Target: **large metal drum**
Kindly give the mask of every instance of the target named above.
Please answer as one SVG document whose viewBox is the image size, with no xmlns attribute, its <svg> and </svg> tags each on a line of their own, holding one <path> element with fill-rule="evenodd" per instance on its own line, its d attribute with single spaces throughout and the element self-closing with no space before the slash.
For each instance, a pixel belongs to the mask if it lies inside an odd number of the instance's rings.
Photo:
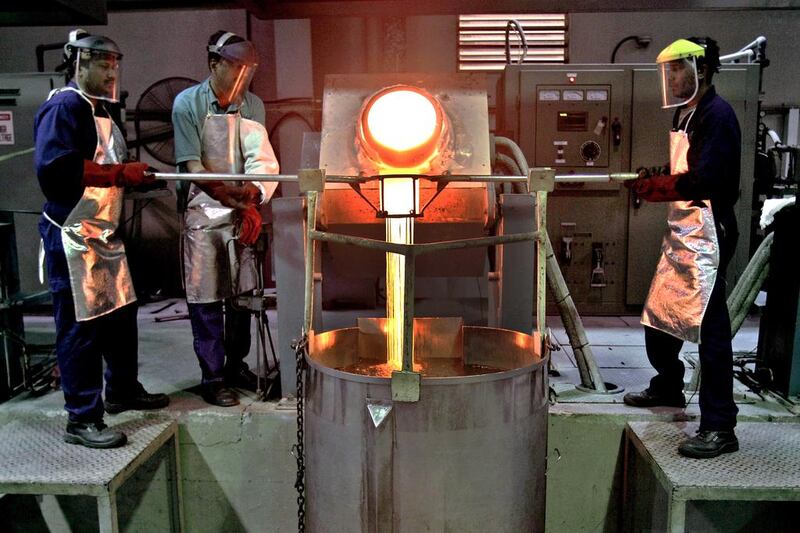
<svg viewBox="0 0 800 533">
<path fill-rule="evenodd" d="M 390 378 L 367 375 L 372 361 L 377 368 L 386 358 L 374 336 L 363 326 L 311 335 L 305 409 L 307 525 L 313 532 L 503 532 L 544 531 L 546 442 L 548 404 L 547 359 L 531 336 L 512 331 L 479 327 L 449 327 L 454 319 L 415 319 L 415 362 L 423 367 L 420 400 L 413 403 L 391 402 Z M 417 329 L 417 320 L 427 323 Z"/>
</svg>

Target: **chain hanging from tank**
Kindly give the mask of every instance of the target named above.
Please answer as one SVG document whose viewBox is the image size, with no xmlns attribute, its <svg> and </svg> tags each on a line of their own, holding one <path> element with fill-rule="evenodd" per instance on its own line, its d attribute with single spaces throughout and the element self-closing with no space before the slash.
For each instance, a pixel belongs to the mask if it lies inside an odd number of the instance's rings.
<svg viewBox="0 0 800 533">
<path fill-rule="evenodd" d="M 292 448 L 292 453 L 296 459 L 297 469 L 295 487 L 298 494 L 297 498 L 298 512 L 298 532 L 303 533 L 305 530 L 305 474 L 304 451 L 304 381 L 303 376 L 305 369 L 305 358 L 308 341 L 308 337 L 304 334 L 302 338 L 291 345 L 295 351 L 296 361 L 296 387 L 297 409 L 297 430 L 296 434 L 297 442 Z"/>
</svg>

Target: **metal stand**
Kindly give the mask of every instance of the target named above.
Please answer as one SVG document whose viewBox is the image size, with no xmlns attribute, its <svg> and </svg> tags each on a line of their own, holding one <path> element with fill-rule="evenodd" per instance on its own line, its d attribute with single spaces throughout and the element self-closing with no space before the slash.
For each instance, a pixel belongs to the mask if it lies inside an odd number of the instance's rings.
<svg viewBox="0 0 800 533">
<path fill-rule="evenodd" d="M 263 230 L 254 246 L 257 275 L 257 284 L 252 294 L 236 296 L 233 300 L 233 304 L 237 309 L 248 310 L 256 319 L 256 374 L 258 378 L 258 386 L 256 391 L 257 399 L 263 401 L 275 397 L 280 398 L 281 394 L 279 363 L 277 358 L 269 325 L 267 310 L 269 303 L 275 303 L 276 295 L 272 293 L 268 294 L 264 286 L 264 259 L 268 251 L 267 235 Z M 267 351 L 267 342 L 269 346 L 269 355 Z"/>
<path fill-rule="evenodd" d="M 178 435 L 178 424 L 173 420 L 157 418 L 133 420 L 114 426 L 127 434 L 129 441 L 126 446 L 107 450 L 96 450 L 64 443 L 62 439 L 63 425 L 62 420 L 41 419 L 15 419 L 0 427 L 0 492 L 8 494 L 63 495 L 82 495 L 96 497 L 100 532 L 119 532 L 117 495 L 119 487 L 166 445 L 167 487 L 166 495 L 169 501 L 169 519 L 171 532 L 184 532 Z"/>
</svg>

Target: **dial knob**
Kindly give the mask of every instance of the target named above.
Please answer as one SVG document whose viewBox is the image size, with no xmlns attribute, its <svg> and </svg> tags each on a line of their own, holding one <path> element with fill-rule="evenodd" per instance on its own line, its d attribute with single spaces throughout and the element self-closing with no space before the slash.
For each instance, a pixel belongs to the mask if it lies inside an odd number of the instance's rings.
<svg viewBox="0 0 800 533">
<path fill-rule="evenodd" d="M 596 161 L 599 157 L 601 153 L 601 147 L 597 142 L 593 141 L 587 141 L 581 145 L 580 150 L 580 154 L 584 161 L 590 162 Z"/>
</svg>

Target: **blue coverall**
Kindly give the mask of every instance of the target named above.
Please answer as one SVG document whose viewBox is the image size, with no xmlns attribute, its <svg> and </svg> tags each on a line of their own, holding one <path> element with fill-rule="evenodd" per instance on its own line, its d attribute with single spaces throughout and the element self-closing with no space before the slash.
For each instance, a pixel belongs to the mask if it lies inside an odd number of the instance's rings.
<svg viewBox="0 0 800 533">
<path fill-rule="evenodd" d="M 733 378 L 731 328 L 725 293 L 725 275 L 727 266 L 733 256 L 739 235 L 734 210 L 739 193 L 741 134 L 736 116 L 730 105 L 717 94 L 712 85 L 700 100 L 688 128 L 690 147 L 687 155 L 688 171 L 677 178 L 675 189 L 683 199 L 701 201 L 710 200 L 720 249 L 720 263 L 714 287 L 701 325 L 699 351 L 702 376 L 699 398 L 701 415 L 700 430 L 715 431 L 730 431 L 734 429 L 738 410 L 733 399 Z M 658 373 L 651 381 L 649 390 L 658 395 L 673 396 L 683 389 L 684 366 L 678 356 L 684 341 L 651 327 L 645 327 L 645 339 L 648 358 Z M 680 111 L 676 111 L 673 128 L 684 127 L 679 122 Z"/>
<path fill-rule="evenodd" d="M 138 359 L 137 304 L 130 304 L 98 318 L 76 322 L 67 262 L 62 243 L 61 230 L 43 216 L 38 225 L 44 244 L 49 285 L 53 300 L 56 329 L 56 350 L 66 408 L 71 422 L 98 422 L 103 420 L 103 358 L 106 362 L 106 398 L 110 401 L 119 401 L 136 393 L 141 386 L 137 381 Z M 62 224 L 81 198 L 84 190 L 82 183 L 84 160 L 93 160 L 97 143 L 96 128 L 91 105 L 74 91 L 62 91 L 51 98 L 40 107 L 34 122 L 35 154 L 34 159 L 38 179 L 46 200 L 43 210 L 55 222 Z M 97 116 L 108 116 L 102 105 L 96 105 Z"/>
</svg>

